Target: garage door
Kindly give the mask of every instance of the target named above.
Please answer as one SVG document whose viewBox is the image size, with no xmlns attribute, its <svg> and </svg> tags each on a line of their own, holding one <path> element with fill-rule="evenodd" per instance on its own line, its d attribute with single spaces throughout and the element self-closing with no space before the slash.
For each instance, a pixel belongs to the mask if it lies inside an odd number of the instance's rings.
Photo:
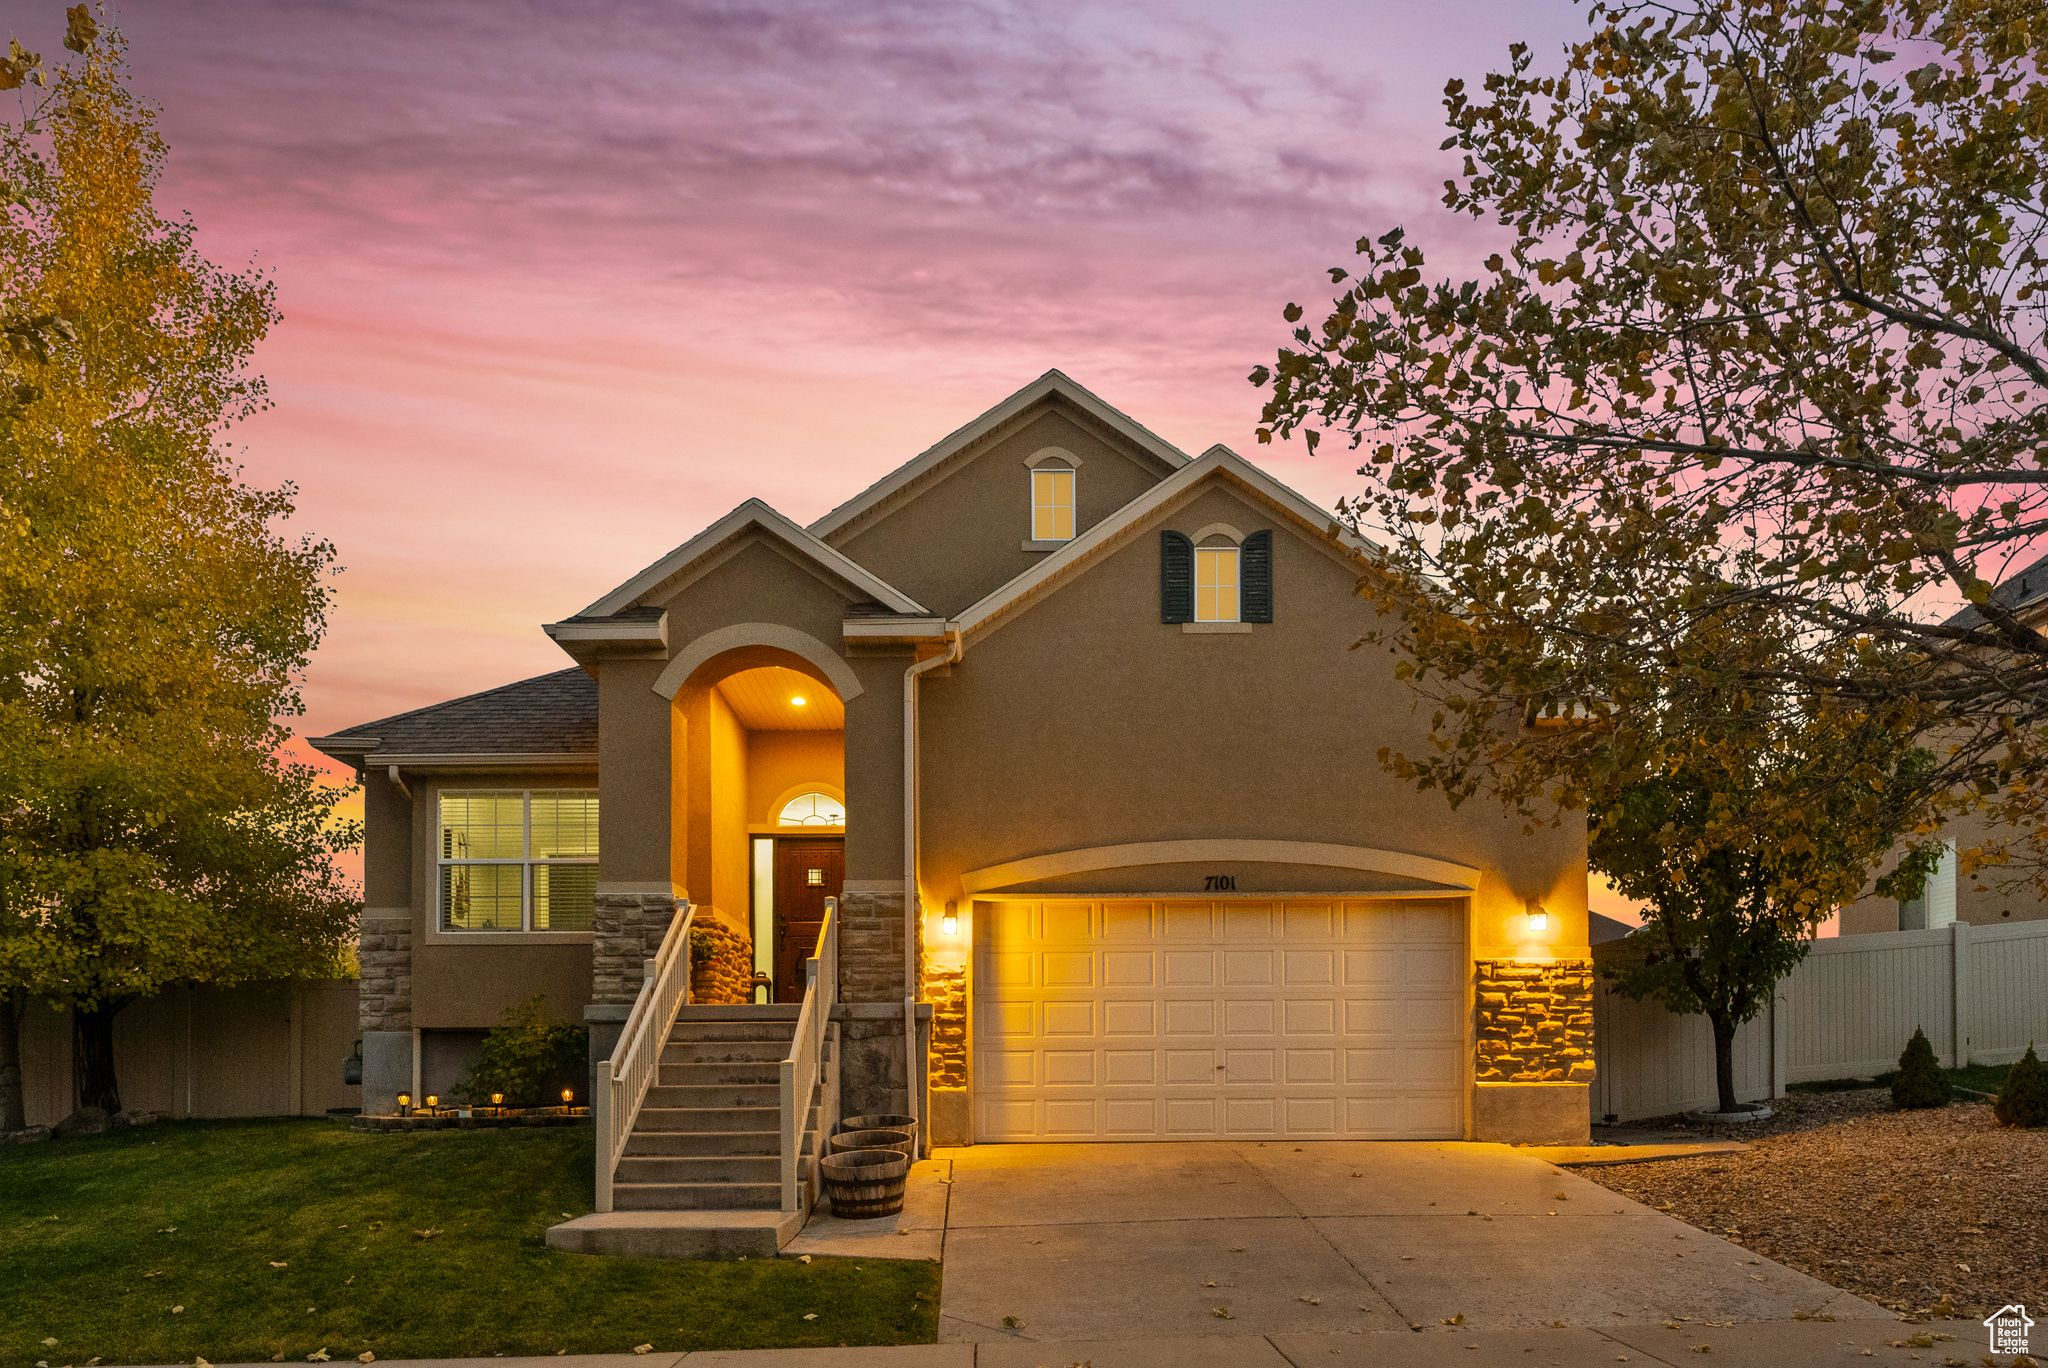
<svg viewBox="0 0 2048 1368">
<path fill-rule="evenodd" d="M 976 904 L 973 1079 L 976 1138 L 982 1142 L 1262 1138 L 1458 1138 L 1463 1132 L 1466 949 L 1464 902 L 1360 900 L 1320 902 L 1069 900 L 983 902 Z"/>
</svg>

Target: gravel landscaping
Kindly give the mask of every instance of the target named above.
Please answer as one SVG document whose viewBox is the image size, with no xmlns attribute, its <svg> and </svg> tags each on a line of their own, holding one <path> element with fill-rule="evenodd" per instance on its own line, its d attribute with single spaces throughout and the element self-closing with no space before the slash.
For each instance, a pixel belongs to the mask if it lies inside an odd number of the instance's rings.
<svg viewBox="0 0 2048 1368">
<path fill-rule="evenodd" d="M 1583 1176 L 1787 1265 L 1912 1316 L 1978 1318 L 2010 1302 L 2048 1306 L 2048 1245 L 2040 1225 L 2048 1206 L 2048 1132 L 2001 1128 L 1983 1103 L 1961 1103 L 1926 1111 L 1894 1112 L 1886 1091 L 1873 1089 L 1778 1099 L 1773 1119 L 1749 1126 L 1694 1126 L 1704 1136 L 1750 1140 L 1748 1152 L 1581 1169 Z"/>
</svg>

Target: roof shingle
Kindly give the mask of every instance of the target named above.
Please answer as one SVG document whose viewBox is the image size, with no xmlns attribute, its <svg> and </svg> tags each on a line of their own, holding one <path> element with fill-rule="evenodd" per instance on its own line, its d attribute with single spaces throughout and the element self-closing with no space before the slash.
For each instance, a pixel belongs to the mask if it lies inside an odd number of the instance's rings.
<svg viewBox="0 0 2048 1368">
<path fill-rule="evenodd" d="M 2048 596 L 2048 555 L 2043 555 L 2000 581 L 1993 589 L 1990 596 L 1993 603 L 2008 610 L 2020 610 Z M 1966 629 L 1984 625 L 1988 620 L 1978 607 L 1973 604 L 1964 607 L 1945 620 L 1943 626 Z"/>
<path fill-rule="evenodd" d="M 311 738 L 310 744 L 335 758 L 353 761 L 365 751 L 364 742 L 375 742 L 377 751 L 394 754 L 596 754 L 598 695 L 596 682 L 580 668 L 573 667 L 354 726 L 325 737 Z"/>
</svg>

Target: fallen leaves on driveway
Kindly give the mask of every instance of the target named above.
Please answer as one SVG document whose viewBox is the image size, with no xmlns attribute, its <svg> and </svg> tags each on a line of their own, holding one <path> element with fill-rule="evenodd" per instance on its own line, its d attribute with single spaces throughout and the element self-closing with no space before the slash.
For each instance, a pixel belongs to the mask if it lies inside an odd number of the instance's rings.
<svg viewBox="0 0 2048 1368">
<path fill-rule="evenodd" d="M 1837 1286 L 1912 1315 L 1980 1317 L 2008 1302 L 2048 1305 L 2048 1243 L 2039 1239 L 2039 1213 L 2048 1209 L 2048 1132 L 2000 1128 L 1985 1104 L 1963 1103 L 1926 1111 L 1892 1112 L 1886 1092 L 1874 1091 L 1782 1098 L 1783 1119 L 1742 1153 L 1580 1169 L 1580 1175 Z"/>
</svg>

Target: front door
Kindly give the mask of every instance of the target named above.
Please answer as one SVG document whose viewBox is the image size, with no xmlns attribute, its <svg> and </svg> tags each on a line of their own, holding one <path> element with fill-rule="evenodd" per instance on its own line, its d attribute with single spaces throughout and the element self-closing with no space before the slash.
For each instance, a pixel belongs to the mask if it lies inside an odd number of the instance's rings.
<svg viewBox="0 0 2048 1368">
<path fill-rule="evenodd" d="M 843 837 L 778 838 L 775 848 L 773 905 L 775 922 L 774 974 L 774 1001 L 789 1003 L 801 1001 L 804 991 L 804 963 L 815 951 L 824 918 L 826 897 L 839 897 L 843 883 L 844 847 Z"/>
</svg>

